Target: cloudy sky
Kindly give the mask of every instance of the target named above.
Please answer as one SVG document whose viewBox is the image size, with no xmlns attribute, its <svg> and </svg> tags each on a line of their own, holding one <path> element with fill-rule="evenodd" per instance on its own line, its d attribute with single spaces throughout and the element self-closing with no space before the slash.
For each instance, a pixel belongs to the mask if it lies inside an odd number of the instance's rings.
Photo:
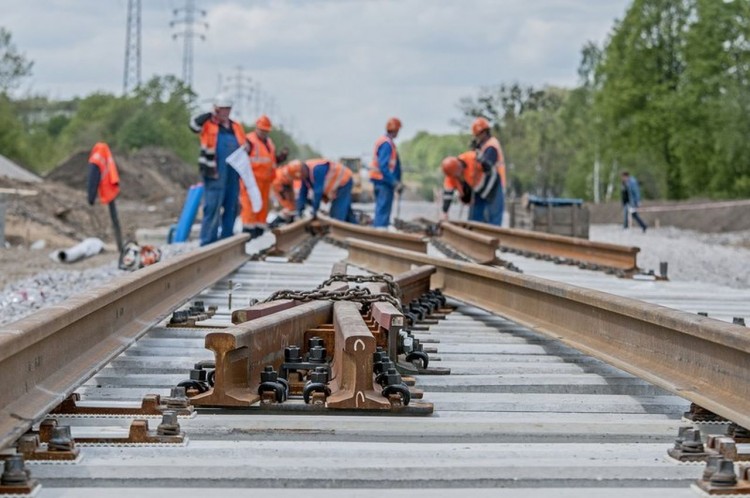
<svg viewBox="0 0 750 498">
<path fill-rule="evenodd" d="M 195 41 L 194 86 L 204 103 L 237 74 L 237 66 L 244 67 L 244 76 L 261 85 L 261 109 L 274 110 L 270 118 L 281 121 L 299 137 L 331 156 L 367 154 L 389 115 L 399 116 L 403 120 L 402 138 L 408 138 L 420 130 L 443 133 L 456 131 L 449 122 L 457 116 L 456 103 L 460 97 L 474 94 L 480 86 L 513 81 L 536 85 L 574 85 L 581 46 L 588 40 L 603 41 L 616 18 L 623 16 L 629 0 L 194 0 L 206 13 L 206 41 Z M 0 0 L 0 24 L 10 30 L 18 47 L 35 63 L 29 90 L 56 98 L 65 98 L 97 91 L 122 92 L 127 0 Z M 155 74 L 182 74 L 182 41 L 172 37 L 178 30 L 169 26 L 176 8 L 184 7 L 186 0 L 142 0 L 142 71 L 144 80 Z M 256 105 L 252 102 L 244 104 L 244 118 L 254 120 Z"/>
</svg>

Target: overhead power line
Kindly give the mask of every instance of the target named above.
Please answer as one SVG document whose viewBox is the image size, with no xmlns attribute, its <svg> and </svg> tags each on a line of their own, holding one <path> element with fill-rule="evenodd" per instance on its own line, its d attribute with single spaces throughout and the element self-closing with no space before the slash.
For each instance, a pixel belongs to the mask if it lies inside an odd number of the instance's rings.
<svg viewBox="0 0 750 498">
<path fill-rule="evenodd" d="M 237 66 L 235 74 L 226 78 L 226 88 L 234 93 L 234 104 L 235 112 L 240 120 L 246 121 L 249 117 L 245 115 L 245 104 L 248 103 L 248 112 L 250 112 L 249 105 L 253 97 L 254 88 L 252 84 L 253 81 L 251 77 L 245 75 L 245 71 L 242 66 Z"/>
</svg>

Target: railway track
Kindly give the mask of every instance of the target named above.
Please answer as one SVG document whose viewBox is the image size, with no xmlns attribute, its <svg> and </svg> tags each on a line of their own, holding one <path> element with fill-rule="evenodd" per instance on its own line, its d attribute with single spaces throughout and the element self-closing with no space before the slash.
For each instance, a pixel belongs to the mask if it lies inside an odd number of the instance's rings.
<svg viewBox="0 0 750 498">
<path fill-rule="evenodd" d="M 282 251 L 266 251 L 265 261 L 249 261 L 191 298 L 216 312 L 206 319 L 170 327 L 164 317 L 175 305 L 168 305 L 150 318 L 138 318 L 138 331 L 120 345 L 123 352 L 110 361 L 95 364 L 96 373 L 77 390 L 83 410 L 100 407 L 104 414 L 54 414 L 54 425 L 69 426 L 78 446 L 79 454 L 74 461 L 28 461 L 32 476 L 44 485 L 39 496 L 101 496 L 102 492 L 121 494 L 134 491 L 147 496 L 181 496 L 200 487 L 225 497 L 248 492 L 243 487 L 274 495 L 361 495 L 404 494 L 422 496 L 460 492 L 463 487 L 480 496 L 633 496 L 696 496 L 689 488 L 703 472 L 703 465 L 679 463 L 667 456 L 690 403 L 663 388 L 689 396 L 743 424 L 747 425 L 747 340 L 742 327 L 642 304 L 637 328 L 641 337 L 679 333 L 679 326 L 696 327 L 695 340 L 711 339 L 707 343 L 687 344 L 681 339 L 667 339 L 668 347 L 653 341 L 628 355 L 614 348 L 604 362 L 586 354 L 602 355 L 586 340 L 603 332 L 604 343 L 622 341 L 633 324 L 601 315 L 603 309 L 623 314 L 628 301 L 601 297 L 592 291 L 578 292 L 563 285 L 546 284 L 535 278 L 350 239 L 347 250 L 319 240 L 302 264 L 283 263 Z M 185 438 L 162 435 L 162 441 L 119 443 L 113 439 L 127 437 L 134 419 L 145 419 L 154 438 L 161 423 L 174 434 L 174 418 L 166 420 L 160 413 L 117 415 L 112 408 L 134 409 L 148 393 L 168 402 L 174 386 L 185 380 L 197 362 L 219 364 L 217 351 L 204 347 L 229 330 L 237 340 L 255 337 L 272 326 L 277 321 L 296 320 L 328 305 L 335 320 L 360 320 L 344 305 L 277 301 L 248 308 L 249 300 L 262 300 L 278 290 L 313 291 L 331 275 L 333 266 L 346 257 L 354 264 L 395 275 L 409 299 L 423 293 L 424 278 L 415 276 L 413 267 L 430 263 L 432 286 L 442 287 L 452 311 L 412 325 L 412 335 L 421 341 L 433 367 L 450 370 L 450 375 L 416 375 L 411 391 L 425 393 L 414 402 L 433 405 L 433 415 L 399 416 L 399 396 L 383 397 L 382 412 L 315 412 L 298 399 L 231 409 L 217 407 L 178 411 L 177 421 Z M 655 364 L 645 366 L 631 361 L 652 349 L 677 348 L 673 356 L 691 355 L 690 362 L 711 358 L 719 368 L 708 374 L 727 374 L 716 386 L 679 384 Z M 276 245 L 288 253 L 306 237 L 304 223 L 283 231 Z M 570 268 L 512 255 L 523 271 L 576 271 Z M 258 367 L 283 350 L 283 341 L 277 346 L 249 344 L 233 351 L 263 351 Z M 278 313 L 237 324 L 238 308 L 264 314 L 276 305 Z M 579 302 L 557 305 L 547 299 L 528 294 L 534 290 Z M 599 273 L 595 278 L 632 285 L 669 285 L 673 283 L 622 281 Z M 257 253 L 272 240 L 269 236 L 251 243 L 248 251 Z M 311 328 L 333 335 L 351 327 L 315 326 Z M 722 432 L 728 423 L 698 424 L 705 431 Z M 23 428 L 45 416 L 38 411 L 23 420 Z M 383 337 L 383 315 L 371 312 L 381 326 L 372 336 Z M 71 392 L 74 387 L 55 390 L 56 400 Z M 244 392 L 257 394 L 258 375 L 251 374 L 254 389 Z M 624 372 L 637 369 L 650 383 Z M 553 308 L 548 316 L 534 300 Z M 309 323 L 295 329 L 299 335 L 310 329 Z M 367 273 L 349 266 L 349 275 Z M 494 280 L 490 289 L 480 279 Z M 712 317 L 720 311 L 707 307 Z M 639 346 L 637 337 L 627 347 Z M 374 303 L 383 309 L 391 303 Z"/>
</svg>

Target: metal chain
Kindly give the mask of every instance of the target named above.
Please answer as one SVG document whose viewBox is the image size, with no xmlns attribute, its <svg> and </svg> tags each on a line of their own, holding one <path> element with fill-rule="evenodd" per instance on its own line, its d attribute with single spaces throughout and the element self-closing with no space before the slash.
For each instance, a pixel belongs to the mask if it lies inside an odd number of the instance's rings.
<svg viewBox="0 0 750 498">
<path fill-rule="evenodd" d="M 318 300 L 345 301 L 356 302 L 362 304 L 366 312 L 372 303 L 379 302 L 388 302 L 401 311 L 401 302 L 389 294 L 384 293 L 372 294 L 368 288 L 353 288 L 342 291 L 334 291 L 317 289 L 310 291 L 299 291 L 285 290 L 277 291 L 261 302 L 265 303 L 277 300 L 286 299 L 307 302 Z"/>
<path fill-rule="evenodd" d="M 400 287 L 394 280 L 393 276 L 386 273 L 376 275 L 353 275 L 337 274 L 332 276 L 317 287 L 321 289 L 329 285 L 334 282 L 348 282 L 361 284 L 362 283 L 381 283 L 387 286 L 389 294 L 400 301 L 402 294 Z"/>
</svg>

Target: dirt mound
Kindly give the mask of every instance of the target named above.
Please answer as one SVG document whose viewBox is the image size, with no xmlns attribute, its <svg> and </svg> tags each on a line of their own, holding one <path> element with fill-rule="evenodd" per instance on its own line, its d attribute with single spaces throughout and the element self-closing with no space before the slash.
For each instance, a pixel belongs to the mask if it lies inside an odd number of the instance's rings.
<svg viewBox="0 0 750 498">
<path fill-rule="evenodd" d="M 130 200 L 153 203 L 170 198 L 181 199 L 189 186 L 199 180 L 197 169 L 184 161 L 169 150 L 153 147 L 149 147 L 140 150 L 129 156 L 114 154 L 120 176 L 121 198 Z M 63 184 L 85 194 L 87 186 L 88 164 L 88 151 L 80 151 L 70 157 L 47 175 L 46 179 Z"/>
</svg>

